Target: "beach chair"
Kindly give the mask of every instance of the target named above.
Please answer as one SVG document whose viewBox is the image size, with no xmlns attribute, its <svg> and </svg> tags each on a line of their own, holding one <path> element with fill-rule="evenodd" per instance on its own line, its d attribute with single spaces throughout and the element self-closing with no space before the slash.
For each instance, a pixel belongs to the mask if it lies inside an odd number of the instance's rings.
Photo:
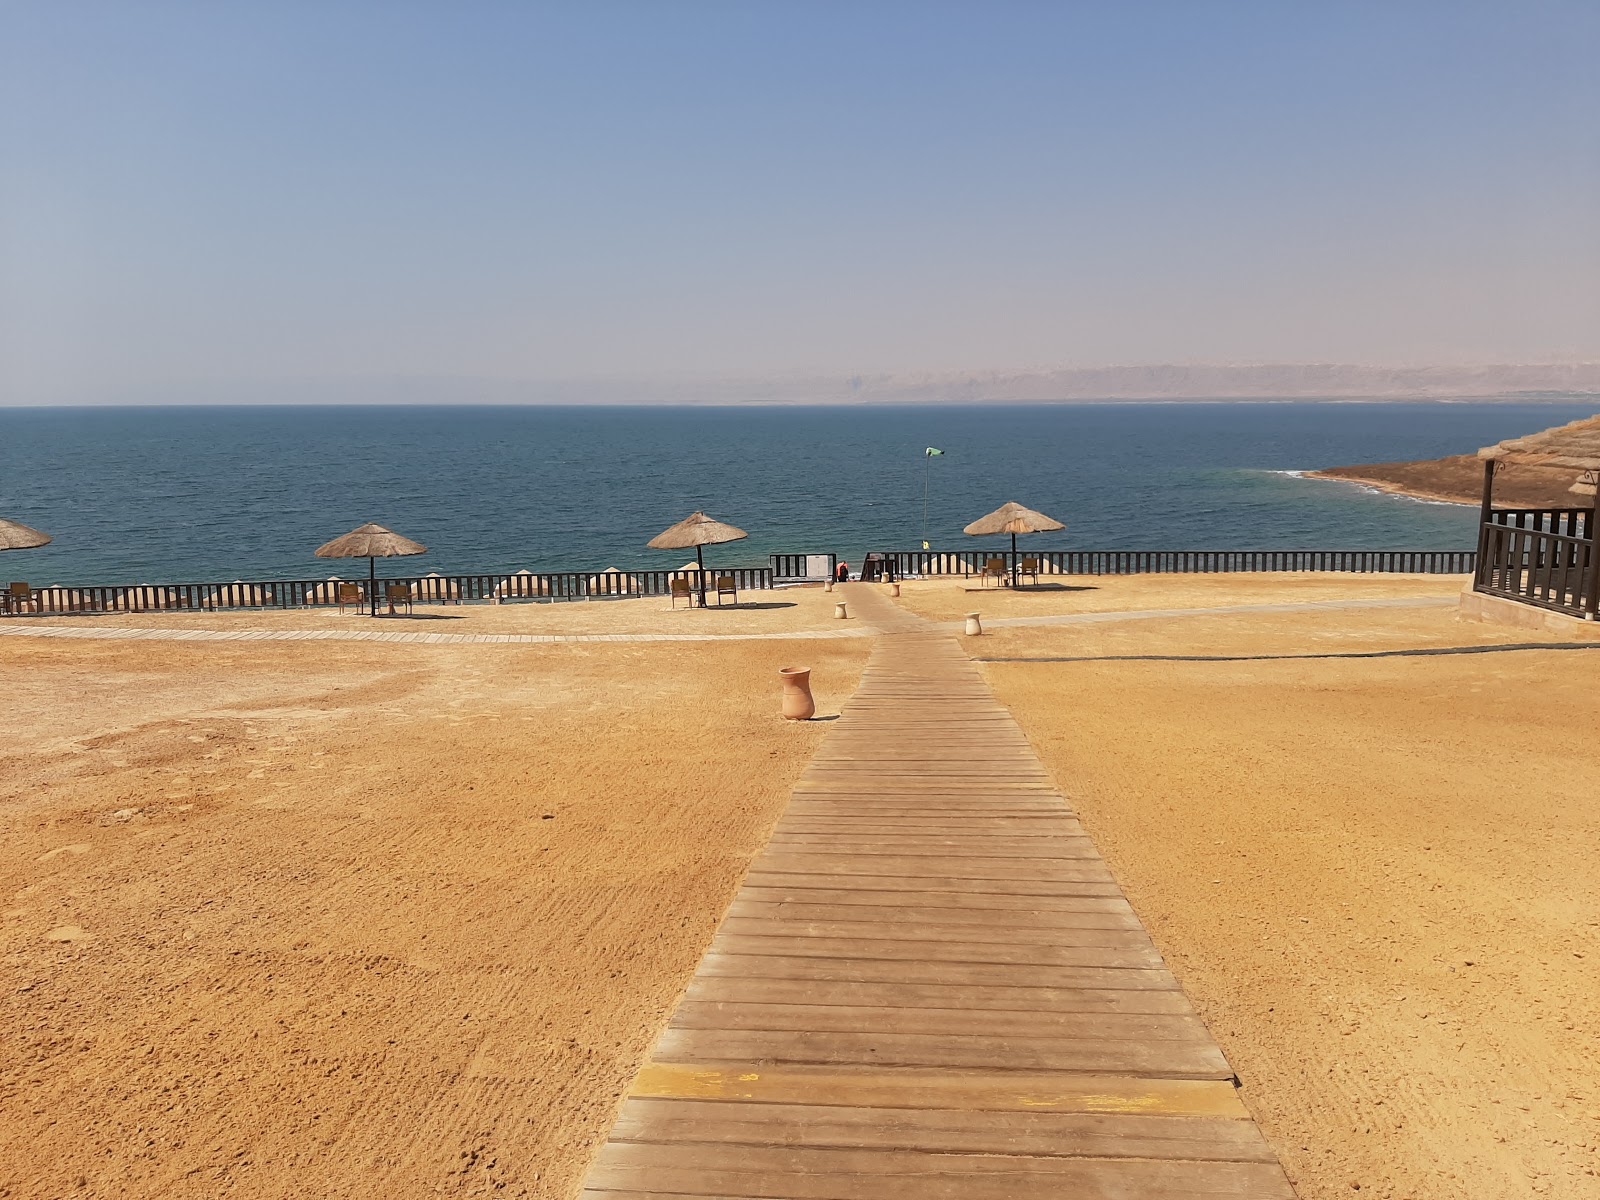
<svg viewBox="0 0 1600 1200">
<path fill-rule="evenodd" d="M 1036 557 L 1023 557 L 1019 569 L 1019 582 L 1022 577 L 1031 577 L 1036 586 L 1040 569 L 1040 559 Z"/>
<path fill-rule="evenodd" d="M 723 596 L 732 596 L 734 604 L 738 604 L 738 595 L 735 578 L 731 576 L 719 576 L 716 580 L 716 590 L 717 602 L 719 606 L 723 603 Z"/>
<path fill-rule="evenodd" d="M 1007 575 L 1006 560 L 998 558 L 991 558 L 986 561 L 981 573 L 980 580 L 981 586 L 988 586 L 992 582 L 997 585 L 1004 586 Z"/>
<path fill-rule="evenodd" d="M 390 615 L 394 615 L 396 604 L 403 605 L 408 613 L 413 612 L 413 595 L 411 586 L 407 584 L 388 584 L 385 590 L 385 597 Z"/>
<path fill-rule="evenodd" d="M 347 606 L 355 606 L 359 611 L 363 602 L 362 588 L 357 584 L 340 582 L 337 589 L 337 601 L 340 613 L 344 613 Z"/>
<path fill-rule="evenodd" d="M 675 608 L 680 598 L 686 601 L 690 607 L 693 607 L 694 599 L 694 591 L 689 580 L 685 578 L 673 578 L 670 582 L 671 607 Z"/>
<path fill-rule="evenodd" d="M 38 599 L 37 595 L 30 585 L 24 582 L 11 582 L 5 594 L 5 611 L 15 614 L 21 612 L 26 607 L 37 604 Z"/>
</svg>

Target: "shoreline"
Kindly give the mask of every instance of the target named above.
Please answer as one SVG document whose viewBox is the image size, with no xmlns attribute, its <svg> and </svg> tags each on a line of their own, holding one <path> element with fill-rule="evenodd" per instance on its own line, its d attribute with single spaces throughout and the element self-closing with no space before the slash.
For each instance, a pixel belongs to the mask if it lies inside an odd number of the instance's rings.
<svg viewBox="0 0 1600 1200">
<path fill-rule="evenodd" d="M 1479 502 L 1462 500 L 1457 496 L 1410 486 L 1386 479 L 1348 474 L 1332 474 L 1340 468 L 1330 468 L 1326 470 L 1309 470 L 1294 473 L 1301 478 L 1323 480 L 1351 484 L 1372 489 L 1380 493 L 1433 503 L 1441 503 L 1470 508 Z"/>
</svg>

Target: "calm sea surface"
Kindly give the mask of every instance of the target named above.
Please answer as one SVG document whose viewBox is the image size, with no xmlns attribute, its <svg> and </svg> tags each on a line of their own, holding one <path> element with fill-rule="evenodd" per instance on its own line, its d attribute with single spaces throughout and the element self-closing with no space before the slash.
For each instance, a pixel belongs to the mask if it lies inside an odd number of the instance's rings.
<svg viewBox="0 0 1600 1200">
<path fill-rule="evenodd" d="M 707 551 L 711 563 L 763 565 L 768 552 L 836 552 L 855 564 L 868 549 L 916 549 L 923 537 L 925 467 L 929 484 L 928 537 L 937 549 L 963 545 L 962 526 L 1011 498 L 1065 520 L 1067 531 L 1029 540 L 1038 549 L 1471 548 L 1475 513 L 1466 507 L 1422 503 L 1281 473 L 1324 466 L 1455 454 L 1594 413 L 1594 402 L 1523 404 L 1208 403 L 859 408 L 198 408 L 0 410 L 0 514 L 54 534 L 52 546 L 4 556 L 0 575 L 43 585 L 318 577 L 350 571 L 314 558 L 314 547 L 370 519 L 430 546 L 428 555 L 391 568 L 440 572 L 676 567 L 690 555 L 650 551 L 644 542 L 697 507 L 750 531 L 748 541 Z M 947 451 L 928 463 L 927 445 Z"/>
</svg>

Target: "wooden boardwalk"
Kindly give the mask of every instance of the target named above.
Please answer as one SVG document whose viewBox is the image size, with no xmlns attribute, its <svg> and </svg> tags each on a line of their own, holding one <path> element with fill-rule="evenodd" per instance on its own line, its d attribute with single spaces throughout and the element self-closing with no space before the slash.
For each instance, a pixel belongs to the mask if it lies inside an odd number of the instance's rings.
<svg viewBox="0 0 1600 1200">
<path fill-rule="evenodd" d="M 799 783 L 770 844 L 758 858 L 585 1180 L 584 1200 L 646 1200 L 669 1197 L 729 1200 L 1154 1200 L 1229 1197 L 1293 1200 L 1285 1175 L 1237 1096 L 1230 1068 L 1165 966 L 1095 849 L 1017 726 L 953 639 L 896 616 L 880 598 L 858 589 L 853 603 L 894 634 L 879 639 L 858 692 Z"/>
</svg>

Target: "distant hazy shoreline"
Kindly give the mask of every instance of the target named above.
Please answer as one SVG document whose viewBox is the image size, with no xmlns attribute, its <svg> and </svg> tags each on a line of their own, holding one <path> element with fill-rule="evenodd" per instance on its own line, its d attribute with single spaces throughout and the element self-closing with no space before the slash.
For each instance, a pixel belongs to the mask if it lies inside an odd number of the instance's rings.
<svg viewBox="0 0 1600 1200">
<path fill-rule="evenodd" d="M 1600 362 L 1579 364 L 1393 368 L 1343 365 L 1158 366 L 852 374 L 821 372 L 752 377 L 675 375 L 666 377 L 517 380 L 448 375 L 197 381 L 103 387 L 99 391 L 34 396 L 0 395 L 0 407 L 50 407 L 231 404 L 318 405 L 670 406 L 743 407 L 1166 403 L 1429 402 L 1440 403 L 1600 403 Z"/>
</svg>

